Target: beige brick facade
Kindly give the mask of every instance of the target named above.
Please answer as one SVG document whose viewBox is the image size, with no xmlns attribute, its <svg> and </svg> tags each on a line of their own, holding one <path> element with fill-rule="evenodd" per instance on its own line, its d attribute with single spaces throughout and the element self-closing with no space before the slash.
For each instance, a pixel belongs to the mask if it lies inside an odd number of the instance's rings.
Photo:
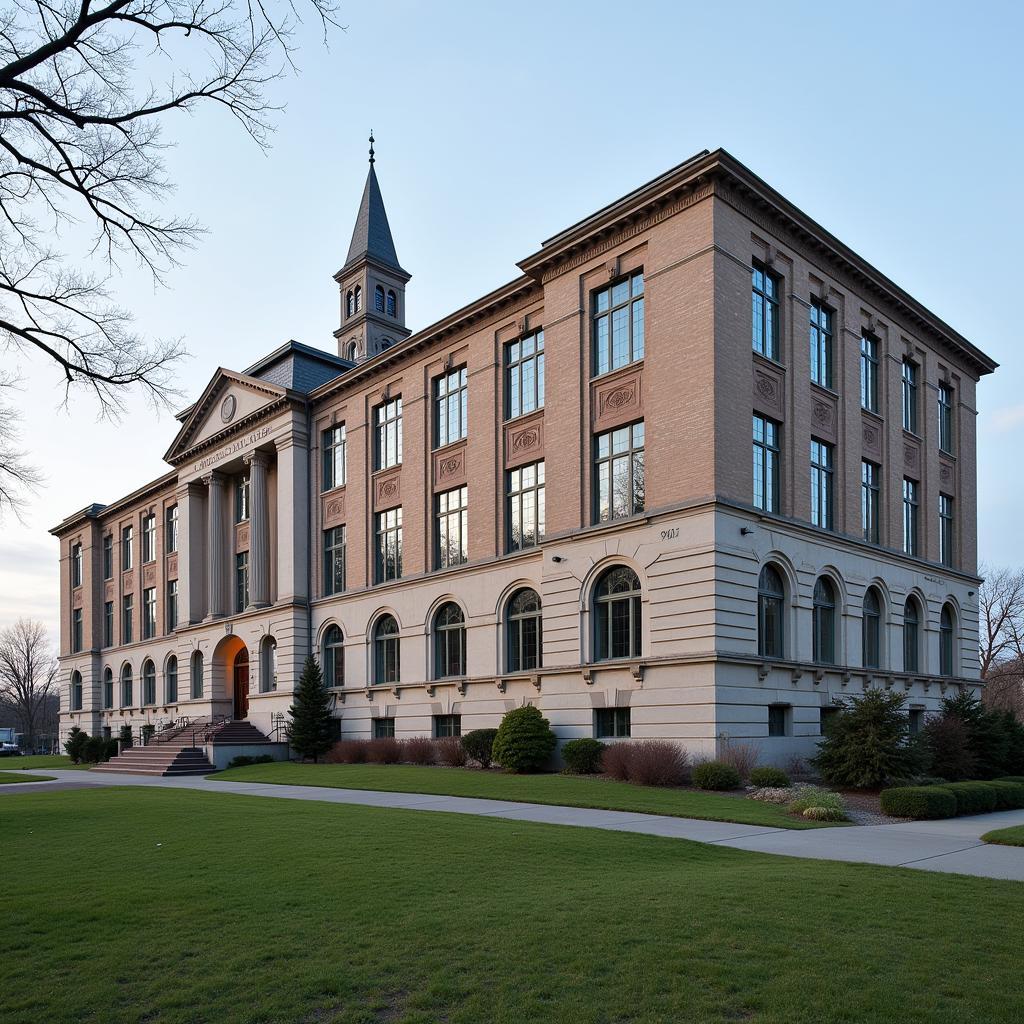
<svg viewBox="0 0 1024 1024">
<path fill-rule="evenodd" d="M 824 706 L 871 685 L 900 688 L 917 708 L 932 709 L 951 685 L 970 685 L 977 679 L 976 382 L 994 363 L 722 151 L 700 155 L 562 233 L 520 264 L 523 276 L 424 331 L 410 335 L 404 324 L 404 273 L 390 244 L 373 247 L 382 209 L 372 168 L 357 227 L 369 222 L 368 245 L 353 245 L 337 280 L 343 296 L 338 357 L 292 343 L 243 372 L 217 371 L 202 398 L 184 413 L 166 477 L 109 507 L 93 506 L 61 523 L 62 673 L 84 680 L 81 710 L 65 696 L 63 721 L 89 730 L 242 713 L 268 732 L 285 710 L 306 653 L 323 657 L 326 630 L 339 626 L 344 644 L 344 685 L 331 690 L 342 735 L 370 735 L 374 719 L 393 719 L 397 735 L 430 734 L 439 715 L 460 715 L 462 730 L 496 724 L 503 711 L 527 700 L 539 705 L 564 740 L 603 728 L 599 709 L 628 708 L 631 735 L 675 738 L 704 753 L 736 738 L 758 742 L 766 761 L 812 752 Z M 641 421 L 644 426 L 643 512 L 606 522 L 595 522 L 595 436 Z M 594 294 L 643 271 L 643 356 L 605 373 L 595 373 Z M 606 567 L 633 568 L 640 585 L 638 641 L 621 658 L 599 658 L 594 588 Z M 541 459 L 545 466 L 546 532 L 541 544 L 510 553 L 506 474 Z M 544 337 L 544 406 L 509 420 L 505 346 L 542 329 Z M 756 412 L 781 424 L 779 509 L 774 515 L 754 508 L 751 423 Z M 542 663 L 514 672 L 509 661 L 508 599 L 523 586 L 535 590 L 542 603 Z M 463 485 L 468 493 L 467 561 L 445 570 L 435 568 L 437 494 Z M 751 266 L 756 259 L 777 276 L 780 350 L 774 360 L 752 351 Z M 103 604 L 133 594 L 139 627 L 144 588 L 158 591 L 158 636 L 129 644 L 103 636 Z M 784 648 L 777 658 L 758 653 L 758 575 L 770 561 L 785 579 Z M 464 365 L 468 384 L 466 437 L 437 448 L 436 380 Z M 457 603 L 465 618 L 465 663 L 454 676 L 437 677 L 435 613 L 447 600 Z M 833 445 L 833 530 L 811 526 L 810 439 Z M 838 593 L 833 664 L 816 663 L 811 644 L 814 582 L 824 573 Z M 811 384 L 807 317 L 812 299 L 833 310 L 832 387 Z M 376 515 L 402 508 L 402 577 L 382 584 L 374 578 Z M 375 410 L 401 396 L 403 458 L 396 466 L 377 469 Z M 157 558 L 123 573 L 118 563 L 122 527 L 131 522 L 138 544 L 144 514 L 157 515 Z M 393 614 L 400 628 L 398 678 L 383 682 L 375 671 L 373 630 L 383 614 Z M 861 459 L 881 466 L 879 545 L 862 539 Z M 879 412 L 860 408 L 860 338 L 866 330 L 879 341 Z M 344 424 L 347 449 L 345 483 L 322 490 L 323 432 Z M 346 533 L 345 592 L 326 593 L 323 531 L 342 525 Z M 878 667 L 862 664 L 864 592 L 873 584 L 883 599 Z M 903 477 L 919 483 L 919 554 L 903 554 Z M 905 356 L 918 367 L 918 432 L 902 430 L 900 373 Z M 919 664 L 906 672 L 903 657 L 904 607 L 912 594 L 922 615 Z M 941 382 L 955 394 L 953 454 L 939 453 L 937 390 Z M 939 564 L 939 493 L 954 499 L 954 564 Z M 104 673 L 117 680 L 127 664 L 136 682 L 131 706 L 104 707 Z M 249 661 L 247 708 L 235 692 L 235 638 L 243 640 Z M 952 661 L 940 662 L 940 619 L 946 606 L 955 617 Z M 234 488 L 250 475 L 250 516 L 236 525 Z M 178 504 L 179 550 L 165 554 L 166 509 Z M 157 701 L 143 706 L 141 680 L 147 658 L 157 669 Z M 249 601 L 237 605 L 236 559 L 249 554 Z M 82 587 L 71 587 L 70 552 L 80 541 L 85 555 Z M 178 625 L 166 629 L 167 582 L 178 580 Z M 196 650 L 203 654 L 203 685 L 193 700 L 188 668 Z M 166 663 L 172 653 L 178 663 L 178 700 L 166 700 Z M 83 650 L 73 652 L 71 616 L 80 605 L 85 623 Z M 103 580 L 102 549 L 105 534 L 114 536 L 115 571 Z M 397 292 L 399 304 L 370 309 L 379 282 Z M 785 707 L 785 730 L 769 736 L 771 704 Z M 360 282 L 364 307 L 347 302 Z M 276 643 L 276 680 L 267 649 Z"/>
</svg>

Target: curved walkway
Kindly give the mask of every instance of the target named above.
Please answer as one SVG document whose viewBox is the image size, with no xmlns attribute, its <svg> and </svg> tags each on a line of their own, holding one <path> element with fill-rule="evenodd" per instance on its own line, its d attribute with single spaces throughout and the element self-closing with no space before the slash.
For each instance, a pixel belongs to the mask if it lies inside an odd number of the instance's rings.
<svg viewBox="0 0 1024 1024">
<path fill-rule="evenodd" d="M 982 843 L 979 836 L 994 829 L 1024 824 L 1024 809 L 938 821 L 806 830 L 792 830 L 646 814 L 448 796 L 220 781 L 215 776 L 183 778 L 93 774 L 81 771 L 49 769 L 57 781 L 0 786 L 0 793 L 124 786 L 181 789 L 249 796 L 480 815 L 543 823 L 604 829 L 676 838 L 758 852 L 806 858 L 865 863 L 1024 881 L 1024 849 Z"/>
</svg>

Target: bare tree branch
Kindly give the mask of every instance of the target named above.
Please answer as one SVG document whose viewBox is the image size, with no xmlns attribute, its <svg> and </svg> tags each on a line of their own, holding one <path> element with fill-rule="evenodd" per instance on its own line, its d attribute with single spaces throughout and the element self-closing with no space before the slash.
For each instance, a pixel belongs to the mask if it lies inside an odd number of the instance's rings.
<svg viewBox="0 0 1024 1024">
<path fill-rule="evenodd" d="M 185 351 L 179 340 L 148 340 L 133 329 L 130 314 L 112 301 L 109 284 L 126 256 L 160 283 L 203 232 L 194 219 L 161 212 L 173 189 L 163 164 L 164 130 L 174 114 L 208 106 L 225 110 L 260 147 L 266 147 L 277 109 L 267 99 L 268 87 L 293 65 L 294 34 L 302 18 L 294 0 L 62 0 L 10 0 L 0 11 L 0 352 L 6 357 L 39 353 L 54 361 L 64 381 L 64 405 L 79 389 L 93 396 L 102 417 L 117 419 L 125 389 L 141 389 L 158 408 L 178 400 L 174 372 Z M 22 509 L 25 492 L 40 482 L 17 445 L 17 416 L 0 405 L 0 512 Z M 72 260 L 51 243 L 71 226 L 85 226 L 90 240 L 83 258 Z M 320 21 L 325 43 L 330 29 L 338 28 L 336 0 L 302 0 Z"/>
<path fill-rule="evenodd" d="M 1024 659 L 1024 571 L 982 566 L 979 571 L 984 578 L 979 594 L 980 628 L 980 664 L 982 678 L 987 678 L 1002 662 Z"/>
<path fill-rule="evenodd" d="M 48 704 L 55 691 L 58 669 L 58 663 L 43 624 L 33 620 L 19 619 L 14 625 L 0 632 L 0 702 L 11 706 L 20 722 L 26 738 L 26 744 L 31 750 L 39 733 Z"/>
</svg>

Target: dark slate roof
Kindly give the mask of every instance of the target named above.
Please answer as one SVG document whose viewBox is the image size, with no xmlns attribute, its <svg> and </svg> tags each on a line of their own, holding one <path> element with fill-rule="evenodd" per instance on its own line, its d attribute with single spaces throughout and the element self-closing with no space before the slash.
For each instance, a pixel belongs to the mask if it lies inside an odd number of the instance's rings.
<svg viewBox="0 0 1024 1024">
<path fill-rule="evenodd" d="M 354 365 L 349 360 L 300 343 L 293 340 L 263 358 L 244 371 L 245 374 L 305 394 L 344 373 Z"/>
<path fill-rule="evenodd" d="M 355 224 L 345 265 L 347 267 L 357 261 L 367 258 L 405 273 L 399 264 L 387 216 L 373 164 L 371 163 Z"/>
</svg>

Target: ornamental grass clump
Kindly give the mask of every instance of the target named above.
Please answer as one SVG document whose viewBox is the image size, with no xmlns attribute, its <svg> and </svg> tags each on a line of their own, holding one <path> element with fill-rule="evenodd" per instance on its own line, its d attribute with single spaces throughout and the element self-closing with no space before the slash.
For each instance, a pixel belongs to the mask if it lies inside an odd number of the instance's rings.
<svg viewBox="0 0 1024 1024">
<path fill-rule="evenodd" d="M 364 740 L 350 739 L 336 742 L 328 753 L 326 759 L 329 763 L 348 764 L 361 764 L 367 762 L 367 750 L 368 742 Z"/>
<path fill-rule="evenodd" d="M 628 781 L 630 758 L 630 742 L 618 742 L 605 745 L 601 758 L 601 770 L 612 778 L 618 781 Z"/>
<path fill-rule="evenodd" d="M 462 744 L 461 737 L 452 736 L 434 739 L 434 745 L 437 762 L 443 766 L 450 767 L 464 767 L 468 759 L 465 749 Z"/>
<path fill-rule="evenodd" d="M 680 785 L 685 781 L 689 768 L 689 757 L 686 751 L 675 742 L 654 739 L 635 741 L 629 744 L 629 753 L 627 765 L 627 780 L 634 784 L 650 786 L 667 786 Z"/>
<path fill-rule="evenodd" d="M 494 758 L 505 770 L 516 773 L 525 773 L 537 771 L 547 763 L 557 744 L 557 739 L 547 720 L 535 706 L 528 704 L 505 713 L 499 726 L 492 748 Z"/>
<path fill-rule="evenodd" d="M 790 813 L 797 814 L 804 816 L 807 809 L 822 810 L 838 813 L 839 817 L 820 818 L 816 820 L 845 820 L 845 811 L 841 797 L 832 791 L 812 786 L 805 789 L 794 799 L 789 802 L 787 809 Z"/>
<path fill-rule="evenodd" d="M 397 764 L 403 760 L 402 742 L 393 737 L 379 737 L 367 742 L 367 760 L 372 763 L 381 764 Z"/>
<path fill-rule="evenodd" d="M 431 738 L 420 736 L 408 738 L 404 743 L 404 760 L 417 765 L 433 765 L 436 760 L 436 754 L 435 743 Z"/>
</svg>

